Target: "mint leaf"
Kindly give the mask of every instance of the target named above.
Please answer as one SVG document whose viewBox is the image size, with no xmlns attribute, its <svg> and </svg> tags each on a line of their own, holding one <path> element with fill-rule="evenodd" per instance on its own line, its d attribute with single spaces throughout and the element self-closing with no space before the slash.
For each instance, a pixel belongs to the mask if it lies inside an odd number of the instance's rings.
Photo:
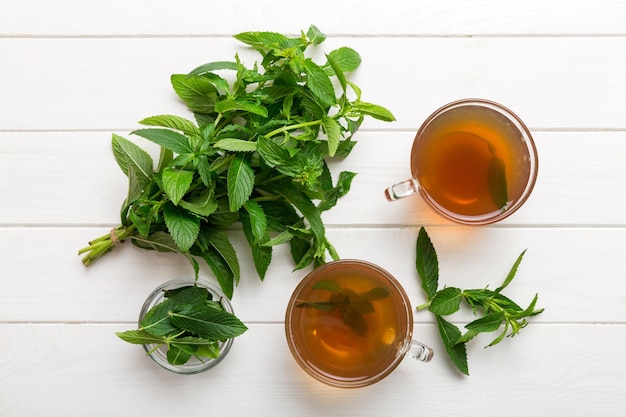
<svg viewBox="0 0 626 417">
<path fill-rule="evenodd" d="M 339 124 L 334 118 L 330 117 L 326 117 L 322 119 L 322 125 L 327 137 L 328 151 L 328 155 L 332 157 L 336 152 L 341 139 L 341 129 Z"/>
<path fill-rule="evenodd" d="M 231 138 L 226 138 L 218 141 L 213 145 L 216 148 L 236 152 L 253 152 L 257 150 L 257 142 L 247 140 Z"/>
<path fill-rule="evenodd" d="M 128 193 L 120 212 L 122 222 L 128 224 L 125 218 L 128 214 L 128 219 L 134 224 L 136 225 L 138 230 L 146 233 L 149 233 L 142 228 L 143 222 L 133 210 L 129 210 L 131 205 L 141 198 L 145 187 L 149 184 L 150 180 L 148 179 L 141 179 L 137 177 L 136 171 L 129 166 L 128 169 Z"/>
<path fill-rule="evenodd" d="M 500 293 L 503 289 L 507 287 L 514 278 L 517 272 L 519 265 L 520 265 L 524 255 L 526 252 L 526 250 L 523 250 L 516 260 L 513 265 L 504 281 L 501 286 L 496 289 L 495 291 L 496 293 Z"/>
<path fill-rule="evenodd" d="M 178 207 L 171 203 L 166 203 L 164 207 L 164 217 L 166 225 L 175 243 L 182 252 L 188 251 L 194 243 L 200 231 L 200 221 L 197 217 L 190 214 L 185 210 Z"/>
<path fill-rule="evenodd" d="M 243 208 L 248 212 L 251 228 L 250 227 L 253 237 L 260 243 L 263 243 L 269 239 L 267 224 L 267 219 L 263 210 L 260 204 L 253 200 L 250 200 L 243 204 Z"/>
<path fill-rule="evenodd" d="M 162 231 L 158 231 L 151 234 L 146 238 L 141 236 L 133 236 L 132 239 L 135 245 L 144 249 L 151 250 L 155 250 L 159 252 L 181 252 L 180 248 L 176 244 L 174 240 L 170 234 L 166 232 Z"/>
<path fill-rule="evenodd" d="M 457 342 L 461 337 L 461 331 L 454 325 L 448 322 L 440 316 L 436 315 L 436 319 L 438 327 L 445 349 L 455 366 L 465 375 L 469 375 L 467 358 L 466 347 L 464 343 L 457 344 Z"/>
<path fill-rule="evenodd" d="M 332 55 L 327 55 L 328 66 L 324 68 L 328 76 L 335 75 L 339 82 L 345 97 L 347 89 L 347 80 L 344 72 L 339 62 L 338 63 Z"/>
<path fill-rule="evenodd" d="M 264 117 L 268 117 L 268 112 L 267 108 L 261 105 L 255 103 L 242 100 L 235 100 L 228 99 L 217 102 L 215 105 L 215 111 L 219 113 L 223 113 L 231 111 L 243 111 L 258 115 Z"/>
<path fill-rule="evenodd" d="M 188 331 L 203 338 L 215 340 L 223 340 L 239 336 L 245 332 L 247 328 L 237 317 L 225 311 L 216 309 L 206 306 L 201 307 L 186 305 L 179 305 L 170 314 L 172 323 L 181 329 Z"/>
<path fill-rule="evenodd" d="M 193 77 L 198 75 L 202 75 L 213 71 L 220 70 L 230 70 L 237 71 L 237 66 L 236 62 L 230 61 L 216 61 L 218 62 L 213 62 L 201 65 L 197 67 L 188 73 L 186 77 Z"/>
<path fill-rule="evenodd" d="M 182 154 L 194 152 L 190 146 L 188 138 L 180 133 L 168 129 L 152 128 L 148 129 L 141 129 L 133 131 L 132 134 L 138 135 L 170 150 L 175 153 Z"/>
<path fill-rule="evenodd" d="M 258 138 L 257 147 L 259 154 L 268 165 L 272 167 L 279 166 L 290 165 L 292 158 L 287 149 L 275 143 L 273 139 L 262 137 Z"/>
<path fill-rule="evenodd" d="M 346 171 L 342 171 L 339 176 L 337 181 L 337 185 L 331 189 L 325 192 L 322 201 L 319 203 L 318 208 L 321 211 L 325 211 L 330 209 L 336 205 L 338 199 L 342 197 L 348 193 L 350 189 L 352 181 L 357 174 L 352 172 Z"/>
<path fill-rule="evenodd" d="M 367 337 L 368 331 L 368 326 L 367 322 L 361 313 L 356 310 L 350 303 L 346 305 L 342 306 L 341 312 L 344 323 L 354 332 L 358 335 L 362 337 Z"/>
<path fill-rule="evenodd" d="M 343 293 L 343 290 L 336 281 L 330 280 L 320 280 L 311 287 L 314 289 L 324 290 L 337 293 Z"/>
<path fill-rule="evenodd" d="M 209 230 L 206 234 L 209 243 L 222 258 L 232 273 L 235 283 L 239 284 L 240 274 L 240 266 L 235 249 L 225 233 L 218 230 Z"/>
<path fill-rule="evenodd" d="M 177 130 L 189 135 L 200 135 L 200 129 L 191 121 L 182 117 L 174 115 L 158 115 L 145 118 L 138 123 L 140 124 L 150 126 L 157 126 Z"/>
<path fill-rule="evenodd" d="M 459 310 L 462 298 L 462 293 L 461 289 L 453 287 L 447 287 L 437 292 L 431 301 L 429 309 L 431 312 L 437 315 L 451 315 Z"/>
<path fill-rule="evenodd" d="M 163 147 L 160 147 L 159 162 L 158 160 L 157 172 L 161 172 L 172 162 L 173 158 L 173 152 L 170 150 Z"/>
<path fill-rule="evenodd" d="M 210 342 L 204 343 L 197 345 L 195 351 L 195 356 L 212 359 L 218 357 L 220 352 L 219 346 L 217 342 Z M 194 341 L 197 339 L 193 339 Z"/>
<path fill-rule="evenodd" d="M 130 330 L 128 331 L 120 332 L 116 332 L 116 335 L 121 339 L 129 343 L 136 344 L 162 344 L 166 342 L 166 337 L 156 335 L 146 330 Z"/>
<path fill-rule="evenodd" d="M 322 43 L 326 38 L 326 35 L 319 30 L 315 25 L 311 25 L 308 30 L 306 35 L 309 39 L 313 45 L 318 45 Z"/>
<path fill-rule="evenodd" d="M 320 66 L 315 63 L 310 59 L 306 59 L 304 62 L 304 70 L 307 75 L 307 79 L 306 84 L 316 97 L 319 98 L 324 105 L 330 106 L 336 103 L 336 98 L 334 88 L 328 76 Z"/>
<path fill-rule="evenodd" d="M 342 301 L 337 301 L 329 300 L 331 301 L 311 302 L 301 302 L 295 305 L 296 308 L 309 307 L 314 308 L 321 311 L 326 312 L 330 312 L 340 307 Z"/>
<path fill-rule="evenodd" d="M 184 364 L 188 362 L 192 355 L 188 350 L 184 349 L 184 345 L 170 344 L 166 356 L 169 363 L 175 365 L 180 365 Z"/>
<path fill-rule="evenodd" d="M 134 175 L 140 183 L 144 183 L 151 178 L 153 170 L 153 161 L 149 154 L 139 147 L 130 141 L 113 133 L 112 138 L 112 148 L 115 159 L 119 166 L 126 176 Z"/>
<path fill-rule="evenodd" d="M 187 77 L 185 74 L 175 74 L 171 76 L 171 84 L 177 94 L 192 111 L 200 113 L 208 113 L 213 112 L 218 94 L 216 87 L 206 77 L 196 76 Z"/>
<path fill-rule="evenodd" d="M 208 217 L 216 211 L 218 204 L 214 196 L 213 190 L 209 189 L 205 189 L 202 193 L 196 196 L 189 199 L 189 201 L 185 200 L 179 200 L 178 205 L 199 216 Z"/>
<path fill-rule="evenodd" d="M 263 230 L 266 226 L 266 220 L 262 214 L 255 208 L 256 207 L 248 201 L 246 210 L 240 210 L 240 221 L 247 241 L 250 247 L 255 268 L 261 280 L 265 279 L 265 274 L 272 258 L 272 247 L 264 244 L 269 240 L 269 234 Z"/>
<path fill-rule="evenodd" d="M 187 286 L 164 291 L 164 296 L 169 299 L 172 306 L 179 304 L 203 305 L 207 300 L 211 300 L 212 296 L 206 288 L 193 285 Z"/>
<path fill-rule="evenodd" d="M 465 328 L 474 332 L 492 332 L 498 330 L 502 324 L 505 319 L 503 312 L 499 311 L 500 312 L 494 312 L 471 322 L 466 325 Z"/>
<path fill-rule="evenodd" d="M 218 206 L 214 213 L 210 217 L 211 225 L 219 228 L 224 229 L 230 226 L 234 223 L 239 220 L 239 213 L 230 211 L 228 198 L 224 198 L 219 200 L 218 201 Z"/>
<path fill-rule="evenodd" d="M 189 189 L 193 180 L 194 172 L 189 170 L 167 169 L 162 172 L 162 181 L 164 190 L 172 202 L 177 205 Z"/>
<path fill-rule="evenodd" d="M 140 198 L 144 190 L 150 182 L 153 174 L 153 161 L 149 154 L 130 141 L 120 136 L 112 134 L 112 148 L 115 160 L 124 173 L 128 178 L 128 190 L 126 198 L 122 205 L 120 212 L 122 224 L 128 225 L 128 220 L 135 224 L 133 217 L 137 217 L 128 209 L 131 205 Z M 141 223 L 137 222 L 139 231 L 141 231 Z"/>
<path fill-rule="evenodd" d="M 150 334 L 158 336 L 165 336 L 173 332 L 176 332 L 177 328 L 170 322 L 169 311 L 173 304 L 171 301 L 166 300 L 151 308 L 145 315 L 140 324 L 140 331 L 148 331 Z"/>
<path fill-rule="evenodd" d="M 544 310 L 543 308 L 539 309 L 535 309 L 535 306 L 538 300 L 538 293 L 537 295 L 536 293 L 528 307 L 523 311 L 516 314 L 511 315 L 511 318 L 517 320 L 525 317 L 529 317 L 534 316 L 540 314 Z"/>
<path fill-rule="evenodd" d="M 321 241 L 323 240 L 325 233 L 325 228 L 320 213 L 313 203 L 310 198 L 303 193 L 295 190 L 290 190 L 284 189 L 277 192 L 297 208 L 307 220 L 314 236 Z"/>
<path fill-rule="evenodd" d="M 382 287 L 375 287 L 363 293 L 359 293 L 353 296 L 354 300 L 360 302 L 362 301 L 367 302 L 374 301 L 382 299 L 387 298 L 390 294 L 388 290 Z"/>
<path fill-rule="evenodd" d="M 498 209 L 505 210 L 508 202 L 508 191 L 506 175 L 506 168 L 503 160 L 493 153 L 488 169 L 488 185 L 490 194 L 493 201 Z"/>
<path fill-rule="evenodd" d="M 351 48 L 347 47 L 341 47 L 334 50 L 329 53 L 327 59 L 334 62 L 333 67 L 337 67 L 341 69 L 342 72 L 350 72 L 356 70 L 360 65 L 362 61 L 361 57 L 356 51 Z"/>
<path fill-rule="evenodd" d="M 321 280 L 314 284 L 312 289 L 330 291 L 330 299 L 325 301 L 301 302 L 295 306 L 299 308 L 304 307 L 311 307 L 326 312 L 330 312 L 339 307 L 344 322 L 349 328 L 359 336 L 366 337 L 368 330 L 368 325 L 366 320 L 362 315 L 375 312 L 375 308 L 371 301 L 379 300 L 389 296 L 389 292 L 384 288 L 380 287 L 376 287 L 362 293 L 358 293 L 350 289 L 341 287 L 338 283 L 332 280 Z"/>
<path fill-rule="evenodd" d="M 234 280 L 235 282 L 234 274 L 231 268 L 222 256 L 217 251 L 214 247 L 208 249 L 201 252 L 198 256 L 205 260 L 205 261 L 215 276 L 222 290 L 228 299 L 232 298 L 234 290 Z"/>
<path fill-rule="evenodd" d="M 434 297 L 438 286 L 439 271 L 437 255 L 430 239 L 424 227 L 421 227 L 418 236 L 416 248 L 416 265 L 417 271 L 421 279 L 422 288 L 429 298 Z"/>
<path fill-rule="evenodd" d="M 395 121 L 395 116 L 387 109 L 381 106 L 370 103 L 364 102 L 359 101 L 352 106 L 352 110 L 372 117 L 376 119 L 388 122 Z"/>
<path fill-rule="evenodd" d="M 247 157 L 243 154 L 238 154 L 232 162 L 228 170 L 228 175 L 227 180 L 229 204 L 230 210 L 234 212 L 239 210 L 249 198 L 253 190 L 255 177 L 254 171 L 250 166 Z"/>
<path fill-rule="evenodd" d="M 279 50 L 290 45 L 289 39 L 284 35 L 274 32 L 263 31 L 261 32 L 245 32 L 232 36 L 236 39 L 244 43 L 261 50 Z"/>
</svg>

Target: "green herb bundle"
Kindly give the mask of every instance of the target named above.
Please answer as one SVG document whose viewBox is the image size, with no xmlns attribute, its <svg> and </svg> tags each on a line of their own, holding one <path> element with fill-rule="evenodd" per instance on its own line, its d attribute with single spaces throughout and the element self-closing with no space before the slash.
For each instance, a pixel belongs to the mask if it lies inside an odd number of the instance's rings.
<svg viewBox="0 0 626 417">
<path fill-rule="evenodd" d="M 426 230 L 422 227 L 419 231 L 416 248 L 416 268 L 421 280 L 421 287 L 429 299 L 426 303 L 417 307 L 418 311 L 427 309 L 434 314 L 444 346 L 451 360 L 462 373 L 469 375 L 466 344 L 481 333 L 501 331 L 498 335 L 487 347 L 494 346 L 503 340 L 505 336 L 512 337 L 518 334 L 520 330 L 528 324 L 527 318 L 540 314 L 544 310 L 535 308 L 538 298 L 537 293 L 525 309 L 501 293 L 511 283 L 523 258 L 525 251 L 520 254 L 511 269 L 504 281 L 497 289 L 491 290 L 487 288 L 463 290 L 455 287 L 445 287 L 438 290 L 439 270 L 438 257 Z M 475 314 L 482 316 L 465 325 L 464 333 L 454 324 L 444 318 L 459 311 L 463 300 L 468 304 Z"/>
<path fill-rule="evenodd" d="M 211 293 L 205 288 L 194 286 L 187 286 L 172 290 L 165 291 L 164 300 L 150 309 L 141 321 L 139 329 L 115 333 L 123 340 L 130 343 L 152 346 L 151 352 L 163 346 L 167 346 L 167 359 L 170 364 L 177 365 L 186 364 L 193 356 L 202 362 L 208 359 L 218 358 L 220 351 L 220 343 L 243 334 L 248 329 L 236 316 L 224 310 L 220 302 L 212 299 Z"/>
<path fill-rule="evenodd" d="M 360 66 L 361 59 L 357 52 L 347 47 L 340 47 L 325 55 L 325 63 L 319 64 L 307 56 L 310 47 L 315 48 L 325 40 L 325 35 L 313 26 L 295 38 L 272 32 L 244 32 L 234 37 L 260 53 L 261 61 L 248 68 L 235 54 L 235 60 L 214 62 L 203 65 L 186 74 L 171 75 L 172 88 L 193 113 L 194 120 L 172 115 L 158 115 L 144 119 L 139 123 L 149 127 L 131 132 L 160 146 L 160 154 L 157 166 L 148 153 L 127 139 L 114 134 L 112 142 L 115 159 L 129 180 L 128 192 L 121 209 L 121 225 L 79 251 L 85 265 L 89 265 L 127 239 L 143 249 L 180 253 L 190 261 L 197 278 L 199 269 L 198 259 L 204 260 L 213 272 L 225 294 L 231 298 L 241 270 L 236 252 L 224 231 L 239 222 L 252 253 L 252 257 L 259 277 L 263 279 L 272 257 L 272 246 L 289 242 L 295 269 L 325 263 L 327 253 L 334 259 L 340 258 L 326 236 L 321 214 L 335 206 L 338 199 L 348 192 L 355 173 L 344 171 L 334 178 L 326 162 L 327 157 L 347 157 L 354 145 L 353 136 L 366 116 L 391 122 L 395 118 L 386 108 L 362 101 L 360 88 L 346 78 L 346 74 Z"/>
</svg>

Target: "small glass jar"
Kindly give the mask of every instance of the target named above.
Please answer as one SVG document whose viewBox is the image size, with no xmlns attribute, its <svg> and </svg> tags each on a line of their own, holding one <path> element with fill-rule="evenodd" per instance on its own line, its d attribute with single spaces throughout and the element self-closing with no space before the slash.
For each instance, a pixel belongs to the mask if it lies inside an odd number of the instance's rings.
<svg viewBox="0 0 626 417">
<path fill-rule="evenodd" d="M 192 356 L 187 363 L 178 365 L 170 364 L 167 359 L 167 348 L 164 344 L 155 350 L 156 344 L 147 344 L 143 346 L 147 353 L 158 365 L 167 370 L 175 373 L 187 375 L 200 373 L 214 367 L 223 360 L 231 348 L 234 339 L 230 338 L 223 342 L 219 342 L 219 356 L 216 358 L 204 358 L 201 360 Z M 230 302 L 221 289 L 211 282 L 201 279 L 196 280 L 192 279 L 174 279 L 161 285 L 153 290 L 148 296 L 141 309 L 138 322 L 139 328 L 145 316 L 154 306 L 165 300 L 165 291 L 177 289 L 183 287 L 196 285 L 202 288 L 206 288 L 213 297 L 213 300 L 219 302 L 224 310 L 234 315 L 234 311 Z"/>
</svg>

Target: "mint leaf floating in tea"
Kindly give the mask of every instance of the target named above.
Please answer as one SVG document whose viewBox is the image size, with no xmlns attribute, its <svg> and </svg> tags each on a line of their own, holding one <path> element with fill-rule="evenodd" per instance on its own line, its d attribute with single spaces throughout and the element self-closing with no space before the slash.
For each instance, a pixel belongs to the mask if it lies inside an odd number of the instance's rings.
<svg viewBox="0 0 626 417">
<path fill-rule="evenodd" d="M 493 153 L 488 170 L 488 184 L 491 197 L 497 208 L 503 211 L 505 210 L 508 203 L 508 190 L 506 176 L 506 168 L 503 160 Z"/>
<path fill-rule="evenodd" d="M 502 341 L 506 337 L 513 337 L 528 324 L 528 318 L 540 314 L 544 310 L 535 308 L 538 298 L 537 293 L 527 307 L 523 308 L 501 293 L 511 283 L 516 273 L 526 251 L 522 252 L 514 263 L 502 284 L 495 291 L 487 288 L 465 290 L 454 287 L 443 287 L 437 291 L 438 267 L 437 256 L 433 245 L 425 229 L 421 227 L 418 235 L 416 247 L 417 271 L 422 283 L 422 287 L 427 297 L 427 302 L 417 307 L 418 311 L 427 309 L 435 315 L 440 335 L 445 349 L 455 366 L 464 374 L 469 375 L 469 370 L 466 349 L 466 344 L 480 334 L 501 331 L 486 347 L 494 346 Z M 459 311 L 463 301 L 471 308 L 475 315 L 480 317 L 465 325 L 464 331 L 444 318 Z"/>
<path fill-rule="evenodd" d="M 360 67 L 361 57 L 355 50 L 344 46 L 324 54 L 316 53 L 326 36 L 312 25 L 306 33 L 293 37 L 271 32 L 243 32 L 234 37 L 260 54 L 259 62 L 246 66 L 236 53 L 233 60 L 209 62 L 185 74 L 172 74 L 171 87 L 191 113 L 189 117 L 170 115 L 149 116 L 138 123 L 147 127 L 131 133 L 159 147 L 159 159 L 155 162 L 147 151 L 122 136 L 112 135 L 113 156 L 128 180 L 128 189 L 120 211 L 121 224 L 79 251 L 87 267 L 126 240 L 144 249 L 181 254 L 191 263 L 197 279 L 202 259 L 209 266 L 227 297 L 231 298 L 240 277 L 239 259 L 224 231 L 239 223 L 251 250 L 252 259 L 260 279 L 264 279 L 275 245 L 289 244 L 296 269 L 325 263 L 327 257 L 340 259 L 326 235 L 322 214 L 336 205 L 339 198 L 348 193 L 355 173 L 346 171 L 333 175 L 327 159 L 348 157 L 356 142 L 352 139 L 366 117 L 389 122 L 395 120 L 390 110 L 363 100 L 362 90 L 348 79 L 348 73 Z"/>
<path fill-rule="evenodd" d="M 187 363 L 193 356 L 202 362 L 208 359 L 218 358 L 220 352 L 219 343 L 242 334 L 248 329 L 236 316 L 224 310 L 219 301 L 212 300 L 212 295 L 207 289 L 195 286 L 187 286 L 172 290 L 168 290 L 164 292 L 165 299 L 150 309 L 141 321 L 139 329 L 115 333 L 123 340 L 133 344 L 153 345 L 151 352 L 163 346 L 167 348 L 167 361 L 173 365 L 181 365 Z"/>
<path fill-rule="evenodd" d="M 322 290 L 330 292 L 330 299 L 323 301 L 308 301 L 302 302 L 296 305 L 297 308 L 308 307 L 317 309 L 324 312 L 329 313 L 338 309 L 345 325 L 347 326 L 358 335 L 363 337 L 367 336 L 368 329 L 367 322 L 362 315 L 375 312 L 373 301 L 384 299 L 390 295 L 386 289 L 381 287 L 376 287 L 362 293 L 358 293 L 348 288 L 344 288 L 338 285 L 338 283 L 332 280 L 321 280 L 312 286 L 313 289 Z"/>
<path fill-rule="evenodd" d="M 487 177 L 489 193 L 493 202 L 499 210 L 504 211 L 508 203 L 508 190 L 506 172 L 506 167 L 504 162 L 497 154 L 497 150 L 495 146 L 487 140 L 479 138 L 486 143 L 488 150 L 491 155 L 491 159 L 488 168 Z"/>
</svg>

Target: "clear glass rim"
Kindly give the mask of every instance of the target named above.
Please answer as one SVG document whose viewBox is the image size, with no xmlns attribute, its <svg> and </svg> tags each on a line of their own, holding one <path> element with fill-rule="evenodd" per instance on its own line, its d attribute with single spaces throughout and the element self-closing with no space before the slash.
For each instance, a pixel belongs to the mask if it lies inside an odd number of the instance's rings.
<svg viewBox="0 0 626 417">
<path fill-rule="evenodd" d="M 390 272 L 375 264 L 367 261 L 356 259 L 342 259 L 326 263 L 316 268 L 304 277 L 293 292 L 287 307 L 285 317 L 285 331 L 288 347 L 294 358 L 301 368 L 315 379 L 328 385 L 341 388 L 357 388 L 371 385 L 385 378 L 396 368 L 403 359 L 406 351 L 404 347 L 407 340 L 411 340 L 413 333 L 413 314 L 410 299 L 397 279 Z M 292 322 L 291 317 L 299 294 L 310 281 L 327 269 L 337 265 L 352 266 L 362 266 L 384 277 L 398 293 L 403 301 L 403 305 L 407 315 L 406 332 L 398 347 L 397 353 L 381 372 L 371 376 L 362 378 L 349 380 L 337 378 L 330 374 L 319 371 L 303 358 L 293 342 Z"/>
<path fill-rule="evenodd" d="M 422 124 L 415 136 L 412 152 L 413 153 L 420 137 L 431 122 L 442 114 L 450 110 L 461 107 L 472 106 L 484 107 L 498 112 L 512 122 L 520 133 L 529 152 L 530 172 L 529 178 L 522 193 L 506 210 L 478 216 L 461 216 L 442 207 L 420 186 L 419 193 L 430 206 L 440 215 L 456 223 L 467 225 L 483 225 L 495 223 L 508 217 L 518 210 L 527 200 L 535 186 L 538 174 L 538 154 L 532 134 L 526 125 L 519 116 L 507 107 L 495 101 L 479 98 L 465 98 L 448 103 L 435 110 Z M 411 169 L 412 175 L 417 181 L 417 168 L 411 160 Z"/>
<path fill-rule="evenodd" d="M 220 303 L 226 312 L 234 314 L 234 310 L 230 301 L 218 286 L 207 280 L 200 278 L 196 280 L 193 278 L 177 278 L 166 282 L 155 288 L 147 297 L 140 311 L 138 321 L 138 326 L 140 326 L 144 316 L 156 304 L 164 299 L 163 294 L 165 290 L 179 288 L 185 286 L 197 285 L 206 288 Z M 207 359 L 202 362 L 193 357 L 188 363 L 180 365 L 174 365 L 169 363 L 163 349 L 153 349 L 157 346 L 153 344 L 143 345 L 144 350 L 152 360 L 164 369 L 175 373 L 185 375 L 197 374 L 214 367 L 224 359 L 232 347 L 233 339 L 231 338 L 219 343 L 220 353 L 217 358 Z"/>
</svg>

